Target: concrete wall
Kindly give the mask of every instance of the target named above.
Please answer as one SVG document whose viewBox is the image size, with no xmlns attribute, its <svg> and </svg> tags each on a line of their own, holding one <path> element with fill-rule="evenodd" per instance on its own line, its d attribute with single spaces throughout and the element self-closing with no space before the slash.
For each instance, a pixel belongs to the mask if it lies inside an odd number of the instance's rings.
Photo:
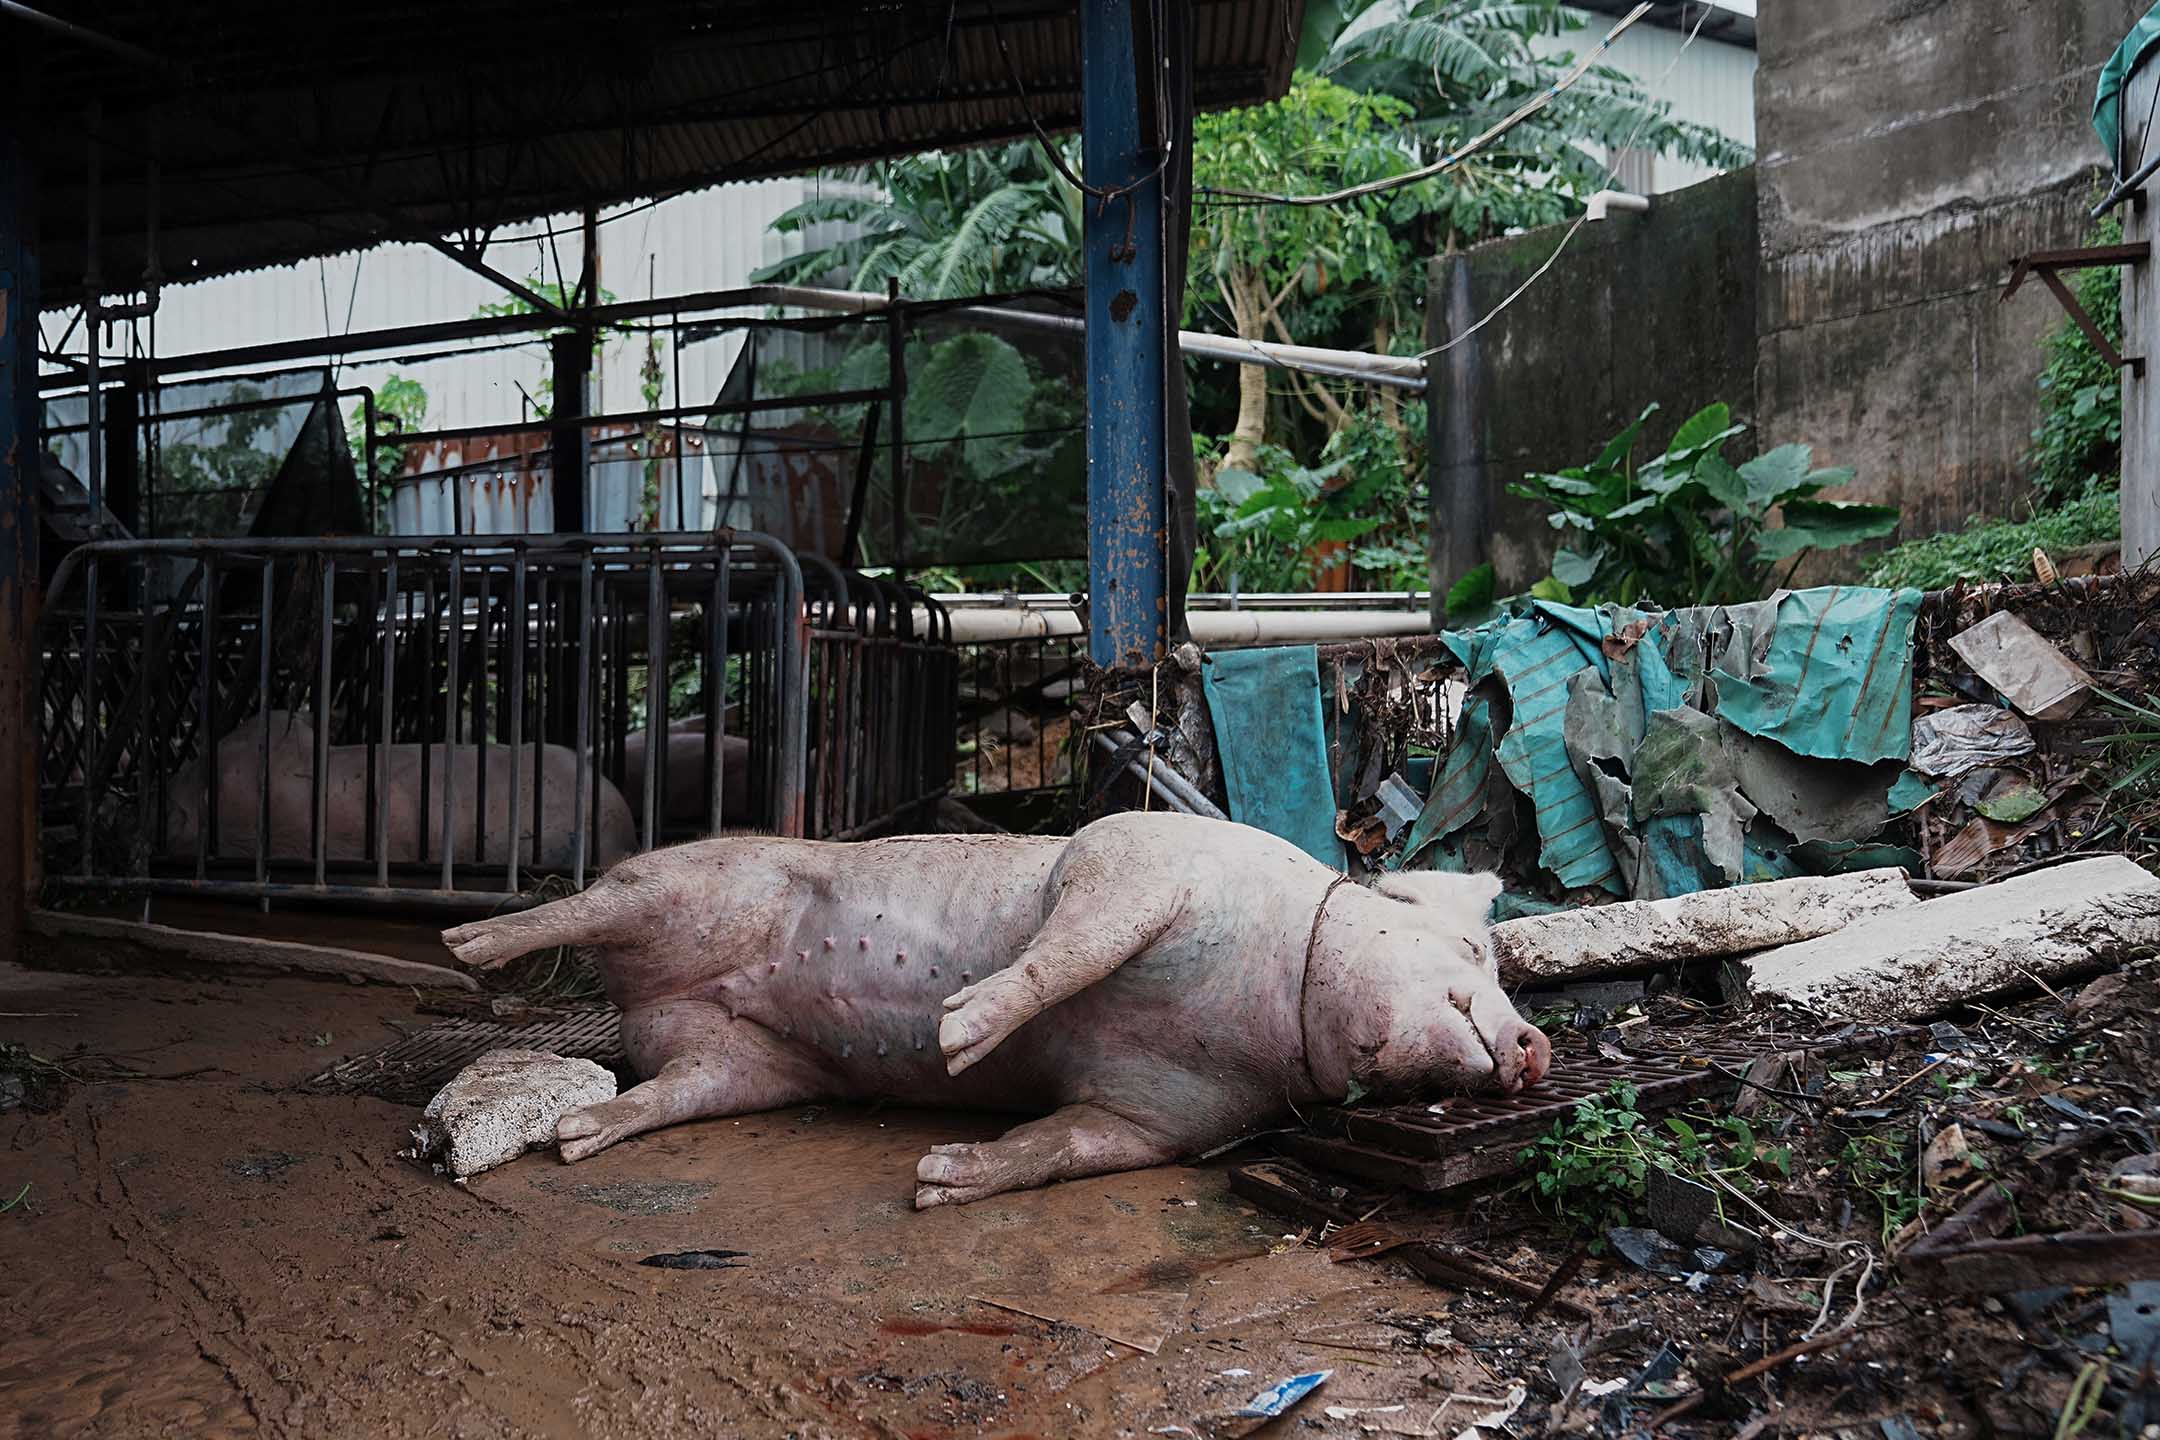
<svg viewBox="0 0 2160 1440">
<path fill-rule="evenodd" d="M 1821 462 L 1855 467 L 1851 496 L 1901 505 L 1906 536 L 1956 527 L 1973 514 L 2009 514 L 2029 492 L 2024 456 L 2037 419 L 2041 340 L 2063 317 L 2043 288 L 2028 288 L 2006 306 L 1996 298 L 2012 257 L 2034 249 L 2084 243 L 2100 146 L 2087 123 L 2097 71 L 2148 0 L 1811 0 L 1767 6 L 1758 23 L 1758 181 L 1762 262 L 1757 400 L 1764 445 L 1808 440 Z"/>
<path fill-rule="evenodd" d="M 1506 486 L 1528 472 L 1586 463 L 1649 403 L 1660 404 L 1640 453 L 1657 453 L 1693 410 L 1722 399 L 1743 419 L 1753 420 L 1756 358 L 1757 208 L 1753 171 L 1744 170 L 1654 199 L 1649 215 L 1620 215 L 1581 227 L 1549 270 L 1488 324 L 1434 360 L 1434 591 L 1442 594 L 1478 557 L 1490 555 L 1504 592 L 1526 586 L 1544 573 L 1554 539 L 1541 507 L 1507 496 Z M 1568 231 L 1564 225 L 1493 242 L 1433 262 L 1432 344 L 1447 342 L 1499 306 L 1553 256 Z"/>
<path fill-rule="evenodd" d="M 1756 427 L 1750 446 L 1810 442 L 1818 464 L 1854 467 L 1850 497 L 1900 505 L 1907 537 L 1960 527 L 1970 516 L 2015 514 L 2030 492 L 2026 457 L 2038 418 L 2042 339 L 2065 321 L 2045 287 L 2029 286 L 2007 305 L 1998 296 L 2015 255 L 2085 243 L 2102 154 L 2088 122 L 2097 70 L 2149 0 L 1780 0 L 1758 19 L 1756 167 L 1656 199 L 1652 215 L 1584 226 L 1555 266 L 1471 341 L 1435 361 L 1435 589 L 1489 554 L 1505 591 L 1541 576 L 1554 539 L 1538 508 L 1503 495 L 1522 471 L 1582 463 L 1648 400 L 1663 404 L 1654 441 L 1703 403 L 1723 398 Z M 1460 333 L 1512 293 L 1561 243 L 1565 226 L 1495 242 L 1435 262 L 1429 315 L 1437 339 Z M 2126 498 L 2126 526 L 2160 543 L 2160 499 L 2149 487 Z M 2160 414 L 2160 385 L 2126 409 L 2126 431 Z M 2147 454 L 2151 429 L 2127 438 L 2131 455 Z M 2160 291 L 2142 302 L 2160 314 Z"/>
</svg>

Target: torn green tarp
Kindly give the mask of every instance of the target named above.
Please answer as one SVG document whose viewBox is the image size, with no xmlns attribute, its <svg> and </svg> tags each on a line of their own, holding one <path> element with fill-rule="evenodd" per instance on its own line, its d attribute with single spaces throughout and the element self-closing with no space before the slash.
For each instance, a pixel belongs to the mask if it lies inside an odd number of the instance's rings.
<svg viewBox="0 0 2160 1440">
<path fill-rule="evenodd" d="M 1203 667 L 1203 685 L 1216 736 L 1231 818 L 1284 838 L 1334 869 L 1344 869 L 1344 852 L 1336 831 L 1336 810 L 1323 730 L 1323 713 L 1316 648 L 1308 645 L 1222 651 L 1209 654 Z"/>
<path fill-rule="evenodd" d="M 2160 44 L 2160 4 L 2156 4 L 2132 27 L 2101 69 L 2096 88 L 2092 122 L 2111 167 L 2115 167 L 2117 179 L 2127 179 L 2122 162 L 2120 100 L 2131 77 L 2146 60 L 2149 53 Z"/>
<path fill-rule="evenodd" d="M 1923 599 L 1921 591 L 1833 586 L 1781 594 L 1755 606 L 1733 607 L 1726 612 L 1750 643 L 1717 669 L 1718 715 L 1748 734 L 1775 740 L 1796 754 L 1832 760 L 1904 760 L 1910 749 L 1912 630 Z"/>
<path fill-rule="evenodd" d="M 1500 852 L 1514 822 L 1487 776 L 1489 752 L 1528 803 L 1522 807 L 1537 832 L 1537 864 L 1570 889 L 1596 886 L 1643 899 L 1802 871 L 1815 856 L 1795 856 L 1805 846 L 1849 846 L 1870 839 L 1891 817 L 1924 800 L 1900 762 L 1909 751 L 1913 628 L 1919 592 L 1826 587 L 1780 594 L 1755 605 L 1662 612 L 1533 602 L 1524 612 L 1444 639 L 1468 670 L 1469 697 L 1456 735 L 1398 863 L 1461 864 L 1462 844 L 1482 817 Z"/>
</svg>

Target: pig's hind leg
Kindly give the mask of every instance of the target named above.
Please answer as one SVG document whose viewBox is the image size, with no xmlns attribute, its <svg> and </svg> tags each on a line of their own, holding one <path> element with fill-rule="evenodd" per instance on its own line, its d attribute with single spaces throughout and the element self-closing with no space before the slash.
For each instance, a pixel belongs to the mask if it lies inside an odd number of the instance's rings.
<svg viewBox="0 0 2160 1440">
<path fill-rule="evenodd" d="M 562 1160 L 575 1163 L 629 1137 L 688 1120 L 745 1114 L 815 1099 L 833 1089 L 814 1063 L 757 1023 L 730 1015 L 724 1008 L 699 1000 L 677 1000 L 632 1011 L 622 1020 L 625 1048 L 635 1069 L 652 1077 L 611 1100 L 575 1110 L 559 1120 L 556 1133 Z"/>
<path fill-rule="evenodd" d="M 950 1075 L 957 1075 L 985 1057 L 1035 1016 L 1105 978 L 1160 937 L 1175 917 L 1184 897 L 1130 876 L 1114 877 L 1106 865 L 1083 863 L 1062 874 L 1058 898 L 1041 928 L 1010 965 L 945 997 L 938 1039 Z"/>
<path fill-rule="evenodd" d="M 916 1209 L 967 1203 L 1000 1193 L 1043 1185 L 1056 1181 L 1142 1168 L 1169 1162 L 1188 1148 L 1181 1140 L 1159 1134 L 1095 1103 L 1067 1105 L 1049 1116 L 1013 1128 L 994 1142 L 937 1145 L 917 1165 Z"/>
</svg>

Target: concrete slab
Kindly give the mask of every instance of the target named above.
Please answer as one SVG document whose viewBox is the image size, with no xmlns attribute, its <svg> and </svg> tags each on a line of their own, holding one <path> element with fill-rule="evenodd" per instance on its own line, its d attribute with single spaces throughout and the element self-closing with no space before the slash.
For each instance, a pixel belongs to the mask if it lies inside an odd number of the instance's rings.
<svg viewBox="0 0 2160 1440">
<path fill-rule="evenodd" d="M 1901 869 L 1891 867 L 1841 876 L 1796 878 L 1650 901 L 1631 901 L 1518 918 L 1492 927 L 1491 945 L 1504 985 L 1649 970 L 1689 960 L 1739 955 L 1826 935 L 1858 921 L 1918 905 Z"/>
<path fill-rule="evenodd" d="M 1755 994 L 1790 1001 L 1829 1017 L 1865 1022 L 1927 1019 L 1959 1004 L 2120 962 L 2139 950 L 2160 945 L 2160 880 L 2122 856 L 2104 856 L 2044 869 L 1877 916 L 1822 937 L 1766 951 L 1748 962 Z"/>
</svg>

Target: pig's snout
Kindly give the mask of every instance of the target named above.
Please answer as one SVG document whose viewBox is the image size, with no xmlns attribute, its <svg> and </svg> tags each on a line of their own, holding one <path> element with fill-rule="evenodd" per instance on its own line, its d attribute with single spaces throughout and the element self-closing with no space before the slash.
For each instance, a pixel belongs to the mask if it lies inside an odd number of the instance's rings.
<svg viewBox="0 0 2160 1440">
<path fill-rule="evenodd" d="M 1504 1093 L 1513 1094 L 1540 1082 L 1551 1069 L 1551 1046 L 1548 1037 L 1534 1025 L 1517 1019 L 1503 1025 L 1493 1047 L 1495 1063 L 1494 1079 Z"/>
</svg>

